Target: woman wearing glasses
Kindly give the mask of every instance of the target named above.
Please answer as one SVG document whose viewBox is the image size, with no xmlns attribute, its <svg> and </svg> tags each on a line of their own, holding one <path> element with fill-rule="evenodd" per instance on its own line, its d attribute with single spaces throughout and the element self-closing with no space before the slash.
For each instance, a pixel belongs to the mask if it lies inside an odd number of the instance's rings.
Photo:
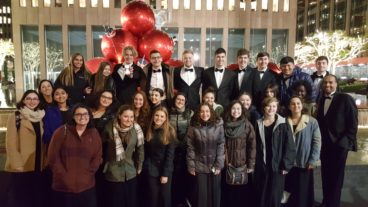
<svg viewBox="0 0 368 207">
<path fill-rule="evenodd" d="M 45 112 L 40 104 L 40 95 L 34 90 L 28 90 L 23 95 L 20 102 L 17 105 L 17 111 L 9 116 L 7 125 L 6 142 L 6 148 L 7 158 L 5 166 L 5 170 L 12 173 L 12 182 L 10 192 L 9 207 L 28 206 L 32 207 L 41 206 L 40 199 L 42 193 L 41 184 L 42 172 L 45 168 L 44 157 L 46 149 L 45 145 L 42 142 L 43 126 L 42 119 L 45 114 Z"/>
<path fill-rule="evenodd" d="M 101 139 L 97 130 L 92 127 L 92 114 L 89 108 L 81 104 L 76 104 L 72 111 L 73 118 L 71 124 L 62 126 L 56 130 L 52 138 L 48 151 L 48 157 L 47 161 L 53 174 L 52 188 L 54 192 L 53 202 L 55 207 L 83 206 L 88 207 L 96 207 L 97 205 L 95 191 L 95 173 L 100 165 L 102 160 L 102 152 Z"/>
</svg>

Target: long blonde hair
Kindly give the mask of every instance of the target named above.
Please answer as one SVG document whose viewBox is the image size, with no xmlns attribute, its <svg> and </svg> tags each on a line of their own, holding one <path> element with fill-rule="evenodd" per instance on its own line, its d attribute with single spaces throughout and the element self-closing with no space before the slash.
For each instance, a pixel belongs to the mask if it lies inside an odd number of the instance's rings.
<svg viewBox="0 0 368 207">
<path fill-rule="evenodd" d="M 163 130 L 163 132 L 161 138 L 162 143 L 165 145 L 169 144 L 171 142 L 176 140 L 176 133 L 174 129 L 171 125 L 169 121 L 169 116 L 168 112 L 166 108 L 161 106 L 157 108 L 156 109 L 152 114 L 152 117 L 149 125 L 146 137 L 146 140 L 149 142 L 153 137 L 154 125 L 155 125 L 154 121 L 154 117 L 157 112 L 160 111 L 164 112 L 166 116 L 166 120 L 165 121 L 160 128 L 164 129 Z"/>
<path fill-rule="evenodd" d="M 108 65 L 111 65 L 107 62 L 101 62 L 100 64 L 97 72 L 94 79 L 94 83 L 93 92 L 95 93 L 101 91 L 105 88 L 105 86 L 107 79 L 108 78 L 103 75 L 104 68 Z"/>
<path fill-rule="evenodd" d="M 79 56 L 81 56 L 83 60 L 83 62 L 82 66 L 80 70 L 82 70 L 84 74 L 84 76 L 86 80 L 90 80 L 90 73 L 86 67 L 84 58 L 81 53 L 76 53 L 71 56 L 68 66 L 60 73 L 60 80 L 63 86 L 74 86 L 74 70 L 73 61 Z"/>
</svg>

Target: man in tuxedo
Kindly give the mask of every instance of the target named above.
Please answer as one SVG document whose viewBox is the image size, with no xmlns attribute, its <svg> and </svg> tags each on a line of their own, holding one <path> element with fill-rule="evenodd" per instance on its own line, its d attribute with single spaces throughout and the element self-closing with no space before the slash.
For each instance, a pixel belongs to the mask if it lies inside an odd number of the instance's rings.
<svg viewBox="0 0 368 207">
<path fill-rule="evenodd" d="M 236 82 L 237 84 L 236 77 L 237 79 L 236 73 L 230 70 L 225 67 L 226 51 L 222 48 L 218 48 L 215 52 L 215 66 L 204 70 L 202 80 L 203 87 L 202 90 L 203 91 L 210 87 L 213 87 L 215 91 L 216 102 L 221 105 L 225 108 L 229 104 L 231 100 L 235 99 L 236 93 Z"/>
<path fill-rule="evenodd" d="M 199 93 L 202 82 L 201 83 L 202 75 L 204 69 L 200 67 L 194 67 L 194 53 L 190 50 L 185 50 L 182 55 L 182 60 L 184 64 L 184 67 L 175 68 L 174 73 L 174 87 L 178 92 L 182 92 L 186 95 L 187 103 L 187 107 L 193 110 L 196 110 L 200 103 L 200 97 Z"/>
<path fill-rule="evenodd" d="M 170 70 L 169 66 L 162 63 L 162 58 L 160 52 L 157 50 L 152 50 L 150 53 L 150 63 L 143 68 L 143 71 L 145 75 L 141 81 L 141 90 L 145 91 L 148 97 L 154 88 L 158 88 L 162 89 L 165 93 L 163 101 L 166 101 L 166 106 L 171 106 L 174 91 L 173 82 L 173 70 Z"/>
<path fill-rule="evenodd" d="M 140 85 L 140 81 L 144 76 L 142 68 L 133 63 L 134 59 L 137 55 L 136 50 L 132 46 L 126 46 L 123 50 L 124 63 L 115 65 L 113 73 L 112 72 L 112 77 L 115 83 L 116 89 L 116 96 L 121 104 L 129 104 L 132 102 L 132 98 L 137 89 Z"/>
<path fill-rule="evenodd" d="M 257 65 L 256 69 L 253 72 L 252 79 L 253 77 L 252 90 L 253 102 L 256 107 L 257 107 L 258 111 L 262 111 L 261 108 L 261 103 L 265 96 L 266 87 L 270 84 L 276 84 L 277 82 L 277 74 L 268 68 L 269 58 L 269 54 L 266 52 L 261 52 L 257 54 L 256 65 Z"/>
<path fill-rule="evenodd" d="M 315 64 L 316 70 L 311 76 L 316 92 L 316 97 L 318 101 L 320 99 L 318 99 L 321 93 L 322 87 L 322 81 L 325 76 L 329 74 L 328 70 L 327 72 L 329 62 L 327 57 L 325 56 L 320 56 L 316 59 Z"/>
<path fill-rule="evenodd" d="M 239 49 L 237 52 L 237 59 L 238 69 L 235 71 L 239 74 L 237 74 L 237 80 L 238 80 L 236 85 L 238 94 L 237 92 L 236 98 L 237 96 L 238 98 L 241 93 L 246 92 L 250 94 L 252 93 L 252 76 L 253 68 L 252 68 L 248 65 L 249 61 L 249 58 L 250 54 L 248 50 L 244 49 Z"/>
<path fill-rule="evenodd" d="M 324 77 L 322 84 L 323 93 L 318 105 L 317 119 L 320 127 L 322 137 L 321 160 L 322 190 L 323 188 L 323 202 L 321 207 L 339 207 L 340 205 L 341 190 L 343 185 L 345 167 L 348 151 L 357 151 L 357 145 L 356 139 L 358 120 L 358 111 L 355 103 L 352 97 L 347 94 L 338 92 L 336 90 L 338 85 L 336 76 L 329 74 Z"/>
</svg>

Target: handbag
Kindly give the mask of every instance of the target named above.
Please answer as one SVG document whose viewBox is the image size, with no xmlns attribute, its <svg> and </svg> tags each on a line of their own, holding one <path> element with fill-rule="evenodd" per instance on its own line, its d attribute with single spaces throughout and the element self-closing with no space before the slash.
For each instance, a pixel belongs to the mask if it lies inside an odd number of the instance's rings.
<svg viewBox="0 0 368 207">
<path fill-rule="evenodd" d="M 244 185 L 248 183 L 248 177 L 246 165 L 244 165 L 240 167 L 234 167 L 231 165 L 227 165 L 226 172 L 226 183 L 230 185 Z"/>
</svg>

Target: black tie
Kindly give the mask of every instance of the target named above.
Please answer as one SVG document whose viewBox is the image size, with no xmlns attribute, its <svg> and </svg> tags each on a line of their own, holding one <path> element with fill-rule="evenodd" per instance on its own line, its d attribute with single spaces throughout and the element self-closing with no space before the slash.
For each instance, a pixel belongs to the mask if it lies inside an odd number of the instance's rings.
<svg viewBox="0 0 368 207">
<path fill-rule="evenodd" d="M 264 74 L 266 72 L 264 71 L 258 71 L 259 73 Z"/>
<path fill-rule="evenodd" d="M 185 70 L 184 68 L 185 72 L 193 72 L 193 69 L 191 68 L 185 68 Z"/>
<path fill-rule="evenodd" d="M 161 69 L 157 69 L 159 70 L 153 70 L 153 73 L 156 73 L 161 72 Z"/>
<path fill-rule="evenodd" d="M 222 73 L 223 71 L 223 69 L 217 69 L 216 67 L 215 72 L 219 72 Z"/>
<path fill-rule="evenodd" d="M 245 69 L 242 69 L 238 71 L 238 73 L 245 72 Z"/>
<path fill-rule="evenodd" d="M 316 75 L 316 79 L 317 78 L 323 79 L 323 75 Z"/>
<path fill-rule="evenodd" d="M 332 97 L 328 96 L 324 96 L 324 99 L 330 99 L 331 101 Z"/>
</svg>

